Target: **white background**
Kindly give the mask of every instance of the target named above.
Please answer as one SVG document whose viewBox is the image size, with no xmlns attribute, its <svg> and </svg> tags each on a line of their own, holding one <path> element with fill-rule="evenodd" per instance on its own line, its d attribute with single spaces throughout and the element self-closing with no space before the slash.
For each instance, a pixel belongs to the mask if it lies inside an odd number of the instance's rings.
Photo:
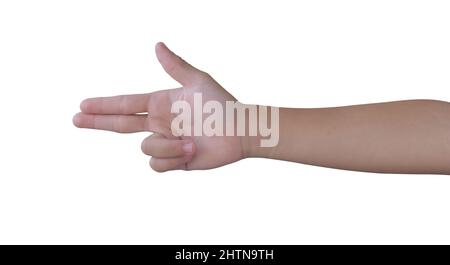
<svg viewBox="0 0 450 265">
<path fill-rule="evenodd" d="M 52 243 L 253 244 L 450 243 L 450 176 L 370 174 L 321 168 L 279 161 L 249 159 L 211 171 L 155 173 L 148 167 L 148 158 L 140 152 L 140 143 L 146 133 L 122 135 L 114 133 L 76 129 L 71 121 L 82 98 L 154 91 L 178 86 L 160 67 L 154 54 L 154 44 L 161 40 L 193 65 L 207 71 L 242 102 L 297 107 L 320 107 L 419 98 L 450 100 L 450 3 L 446 1 L 94 1 L 1 1 L 0 6 L 0 156 L 0 243 Z"/>
</svg>

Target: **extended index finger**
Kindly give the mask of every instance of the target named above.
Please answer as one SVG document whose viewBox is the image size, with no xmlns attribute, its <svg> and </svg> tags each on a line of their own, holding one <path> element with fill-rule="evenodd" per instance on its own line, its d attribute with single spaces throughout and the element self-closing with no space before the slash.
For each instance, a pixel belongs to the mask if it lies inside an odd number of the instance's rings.
<svg viewBox="0 0 450 265">
<path fill-rule="evenodd" d="M 80 105 L 81 112 L 92 114 L 119 114 L 124 115 L 140 113 L 147 112 L 147 105 L 150 97 L 150 93 L 142 94 L 122 95 L 109 97 L 105 97 L 89 98 L 82 101 Z"/>
</svg>

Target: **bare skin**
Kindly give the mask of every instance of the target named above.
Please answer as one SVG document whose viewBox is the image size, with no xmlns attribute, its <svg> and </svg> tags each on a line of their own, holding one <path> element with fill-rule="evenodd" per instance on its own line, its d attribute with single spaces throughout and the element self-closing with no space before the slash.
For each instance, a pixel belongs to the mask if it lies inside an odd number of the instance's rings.
<svg viewBox="0 0 450 265">
<path fill-rule="evenodd" d="M 450 174 L 450 103 L 432 100 L 413 100 L 327 108 L 303 109 L 280 108 L 280 140 L 276 147 L 259 147 L 260 136 L 207 136 L 175 137 L 170 130 L 170 124 L 175 115 L 170 112 L 172 103 L 177 100 L 186 100 L 192 107 L 194 93 L 202 93 L 203 100 L 229 101 L 237 100 L 230 94 L 208 74 L 193 67 L 172 52 L 163 43 L 158 43 L 155 48 L 157 57 L 165 71 L 174 79 L 180 83 L 183 87 L 144 94 L 85 99 L 80 106 L 81 112 L 75 115 L 73 121 L 76 127 L 106 130 L 124 133 L 148 131 L 155 133 L 142 141 L 142 152 L 151 156 L 150 167 L 159 172 L 180 169 L 190 170 L 215 168 L 249 157 L 258 157 L 291 161 L 301 163 L 349 170 L 388 173 L 409 173 Z"/>
</svg>

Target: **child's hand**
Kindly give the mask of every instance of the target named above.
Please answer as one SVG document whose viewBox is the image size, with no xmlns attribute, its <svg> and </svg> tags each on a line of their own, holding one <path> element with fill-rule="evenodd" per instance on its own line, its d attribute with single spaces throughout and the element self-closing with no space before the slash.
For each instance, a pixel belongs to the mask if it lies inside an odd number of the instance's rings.
<svg viewBox="0 0 450 265">
<path fill-rule="evenodd" d="M 240 133 L 249 136 L 214 136 L 174 137 L 179 133 L 171 130 L 172 120 L 179 114 L 171 112 L 172 104 L 181 99 L 195 112 L 194 99 L 199 92 L 204 103 L 213 100 L 221 103 L 225 113 L 227 106 L 226 101 L 236 102 L 235 98 L 226 91 L 210 76 L 186 63 L 161 43 L 156 45 L 156 54 L 162 66 L 170 76 L 183 85 L 183 87 L 146 94 L 87 99 L 81 103 L 81 112 L 74 117 L 74 124 L 79 127 L 124 132 L 150 131 L 155 133 L 142 142 L 142 152 L 152 156 L 150 166 L 157 171 L 164 171 L 176 169 L 207 169 L 221 166 L 249 156 L 283 160 L 328 167 L 353 170 L 389 173 L 407 173 L 450 174 L 450 103 L 433 100 L 412 100 L 340 107 L 304 109 L 298 108 L 280 108 L 279 115 L 274 123 L 277 127 L 275 139 L 279 140 L 275 146 L 258 146 L 258 138 L 265 136 L 261 133 L 252 138 L 248 132 Z M 194 114 L 190 122 L 191 129 L 209 119 L 208 114 L 196 119 Z M 236 113 L 236 118 L 247 119 L 244 112 Z M 225 119 L 229 115 L 224 115 L 225 126 L 232 123 Z M 258 110 L 258 120 L 262 117 Z"/>
<path fill-rule="evenodd" d="M 142 142 L 142 151 L 146 154 L 152 156 L 150 164 L 153 169 L 160 172 L 177 169 L 205 169 L 217 167 L 237 161 L 244 157 L 246 144 L 243 137 L 233 136 L 209 136 L 175 137 L 171 131 L 171 121 L 177 115 L 171 112 L 172 103 L 178 100 L 183 100 L 189 103 L 193 111 L 193 100 L 194 93 L 201 93 L 204 101 L 215 100 L 225 104 L 225 101 L 236 101 L 236 99 L 217 83 L 212 77 L 188 64 L 170 50 L 162 43 L 157 43 L 156 48 L 156 54 L 165 71 L 184 87 L 174 89 L 158 91 L 153 93 L 136 95 L 127 95 L 99 98 L 92 98 L 84 100 L 80 107 L 82 112 L 75 116 L 73 122 L 78 127 L 106 130 L 124 133 L 147 131 L 155 133 L 147 138 Z M 196 120 L 192 118 L 192 129 Z"/>
</svg>

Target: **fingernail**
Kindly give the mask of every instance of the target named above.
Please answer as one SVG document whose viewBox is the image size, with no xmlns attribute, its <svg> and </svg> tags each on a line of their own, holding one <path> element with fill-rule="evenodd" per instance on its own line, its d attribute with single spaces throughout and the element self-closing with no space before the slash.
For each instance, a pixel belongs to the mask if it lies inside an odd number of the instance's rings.
<svg viewBox="0 0 450 265">
<path fill-rule="evenodd" d="M 188 144 L 184 144 L 183 147 L 183 151 L 186 153 L 192 153 L 193 149 L 193 143 L 186 143 Z"/>
</svg>

